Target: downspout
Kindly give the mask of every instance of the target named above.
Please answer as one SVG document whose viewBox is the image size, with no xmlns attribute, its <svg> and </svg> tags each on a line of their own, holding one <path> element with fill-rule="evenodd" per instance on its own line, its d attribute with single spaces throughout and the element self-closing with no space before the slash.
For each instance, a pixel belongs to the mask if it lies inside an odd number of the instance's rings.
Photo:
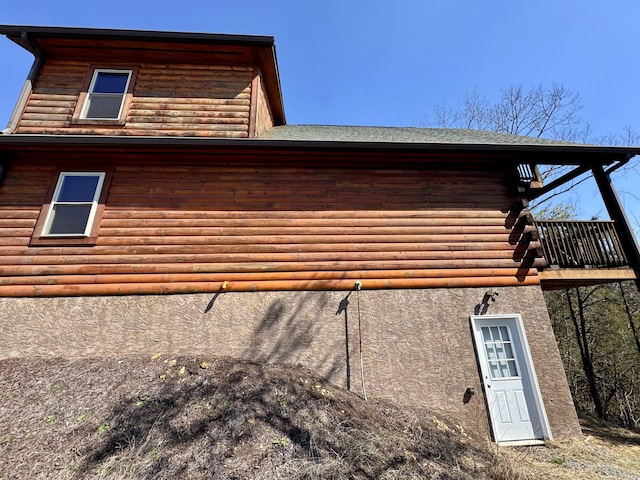
<svg viewBox="0 0 640 480">
<path fill-rule="evenodd" d="M 636 277 L 636 285 L 640 291 L 640 247 L 632 227 L 629 221 L 609 175 L 615 169 L 629 161 L 631 157 L 630 155 L 626 160 L 621 160 L 619 164 L 605 172 L 600 164 L 592 167 L 593 174 L 608 212 L 611 219 L 615 221 L 620 237 L 620 241 L 630 266 L 634 270 Z"/>
<path fill-rule="evenodd" d="M 33 84 L 41 68 L 44 61 L 44 56 L 40 49 L 33 43 L 26 32 L 22 32 L 21 35 L 22 46 L 34 55 L 34 61 L 21 91 L 6 128 L 0 132 L 0 134 L 7 135 L 13 133 L 17 127 L 20 118 L 33 89 Z"/>
</svg>

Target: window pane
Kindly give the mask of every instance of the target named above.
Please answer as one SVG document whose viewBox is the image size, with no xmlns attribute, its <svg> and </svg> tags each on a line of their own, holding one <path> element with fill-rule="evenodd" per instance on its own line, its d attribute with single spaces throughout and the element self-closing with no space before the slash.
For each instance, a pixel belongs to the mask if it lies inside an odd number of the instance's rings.
<svg viewBox="0 0 640 480">
<path fill-rule="evenodd" d="M 500 337 L 498 327 L 497 327 L 491 326 L 493 327 L 490 327 L 493 340 L 496 341 L 500 341 Z"/>
<path fill-rule="evenodd" d="M 507 364 L 508 363 L 504 361 L 500 361 L 500 377 L 502 378 L 506 378 L 510 376 Z"/>
<path fill-rule="evenodd" d="M 481 329 L 483 336 L 484 341 L 487 342 L 491 341 L 491 337 L 490 332 L 488 327 L 481 327 Z"/>
<path fill-rule="evenodd" d="M 500 375 L 499 368 L 496 362 L 490 362 L 489 365 L 491 378 L 494 379 L 500 378 Z"/>
<path fill-rule="evenodd" d="M 117 93 L 121 94 L 125 93 L 126 84 L 129 76 L 128 72 L 119 73 L 105 72 L 99 72 L 93 86 L 92 93 Z"/>
<path fill-rule="evenodd" d="M 506 353 L 506 358 L 510 358 L 508 359 L 514 358 L 514 356 L 512 348 L 510 343 L 505 343 L 504 345 Z"/>
<path fill-rule="evenodd" d="M 53 215 L 50 228 L 48 234 L 74 234 L 83 235 L 85 231 L 91 210 L 91 204 L 86 205 L 55 205 L 53 211 Z"/>
<path fill-rule="evenodd" d="M 121 95 L 97 95 L 91 94 L 87 100 L 88 104 L 86 112 L 86 118 L 94 118 L 117 119 L 119 118 L 120 110 L 122 104 L 123 96 Z"/>
<path fill-rule="evenodd" d="M 92 202 L 94 197 L 99 180 L 99 176 L 83 175 L 84 176 L 72 175 L 65 175 L 61 188 L 56 199 L 59 202 Z"/>
<path fill-rule="evenodd" d="M 517 377 L 518 375 L 515 363 L 515 360 L 510 360 L 508 361 L 509 369 L 509 373 L 511 377 Z"/>
<path fill-rule="evenodd" d="M 506 341 L 510 340 L 508 329 L 506 326 L 502 326 L 501 325 L 500 330 L 502 336 L 502 340 L 504 341 Z"/>
</svg>

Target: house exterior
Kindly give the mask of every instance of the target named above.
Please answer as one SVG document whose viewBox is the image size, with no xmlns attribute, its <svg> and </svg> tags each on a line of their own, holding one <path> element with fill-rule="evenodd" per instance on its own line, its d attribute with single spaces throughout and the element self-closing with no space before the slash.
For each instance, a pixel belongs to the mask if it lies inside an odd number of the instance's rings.
<svg viewBox="0 0 640 480">
<path fill-rule="evenodd" d="M 522 168 L 541 163 L 610 166 L 640 152 L 631 149 L 577 145 L 538 139 L 463 130 L 286 125 L 273 38 L 267 37 L 0 25 L 0 32 L 37 57 L 7 129 L 0 136 L 0 310 L 0 357 L 168 355 L 223 355 L 252 361 L 302 364 L 317 374 L 361 395 L 436 409 L 458 420 L 467 429 L 489 434 L 499 443 L 533 443 L 547 439 L 580 436 L 580 430 L 543 298 L 539 268 L 546 266 L 527 206 L 527 196 L 536 180 L 522 175 Z"/>
</svg>

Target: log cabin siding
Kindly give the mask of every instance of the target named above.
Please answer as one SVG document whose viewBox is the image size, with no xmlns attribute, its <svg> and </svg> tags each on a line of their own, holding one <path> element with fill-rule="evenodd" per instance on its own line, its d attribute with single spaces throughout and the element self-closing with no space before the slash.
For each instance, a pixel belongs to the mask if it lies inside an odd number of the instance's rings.
<svg viewBox="0 0 640 480">
<path fill-rule="evenodd" d="M 349 289 L 359 280 L 365 288 L 413 288 L 507 286 L 539 283 L 535 269 L 520 264 L 507 219 L 512 202 L 499 172 L 480 166 L 476 169 L 380 169 L 237 166 L 116 163 L 96 246 L 90 247 L 28 247 L 43 202 L 60 166 L 55 162 L 20 161 L 10 168 L 0 193 L 0 296 L 67 295 L 209 292 L 219 290 L 226 281 L 228 291 Z"/>
<path fill-rule="evenodd" d="M 249 123 L 253 67 L 244 65 L 140 64 L 132 99 L 129 105 L 124 125 L 102 125 L 98 122 L 84 122 L 72 123 L 73 112 L 76 108 L 82 85 L 91 68 L 89 62 L 50 59 L 45 62 L 34 84 L 32 91 L 15 133 L 34 134 L 86 134 L 168 136 L 197 136 L 243 138 L 249 136 Z M 118 64 L 116 68 L 126 68 L 126 65 Z"/>
</svg>

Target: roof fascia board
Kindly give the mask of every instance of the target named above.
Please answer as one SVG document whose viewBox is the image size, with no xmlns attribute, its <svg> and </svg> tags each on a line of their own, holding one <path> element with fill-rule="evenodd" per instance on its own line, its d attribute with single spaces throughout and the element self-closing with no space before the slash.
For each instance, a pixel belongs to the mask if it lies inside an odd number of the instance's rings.
<svg viewBox="0 0 640 480">
<path fill-rule="evenodd" d="M 277 59 L 275 44 L 268 48 L 260 48 L 257 50 L 258 60 L 261 68 L 265 75 L 265 86 L 270 104 L 275 125 L 286 125 L 286 119 L 285 112 Z"/>
</svg>

